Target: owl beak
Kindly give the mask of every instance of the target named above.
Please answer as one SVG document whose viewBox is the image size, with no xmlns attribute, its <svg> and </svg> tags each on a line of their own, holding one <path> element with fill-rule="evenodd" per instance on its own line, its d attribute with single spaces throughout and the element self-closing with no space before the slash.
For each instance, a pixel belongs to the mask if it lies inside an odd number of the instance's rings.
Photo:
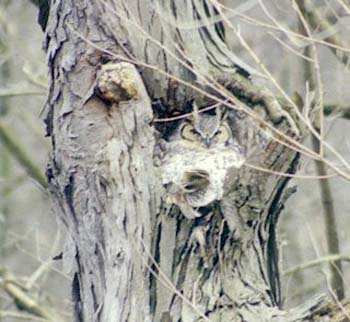
<svg viewBox="0 0 350 322">
<path fill-rule="evenodd" d="M 211 143 L 211 138 L 207 137 L 203 139 L 204 143 L 204 144 L 208 149 L 210 147 Z"/>
</svg>

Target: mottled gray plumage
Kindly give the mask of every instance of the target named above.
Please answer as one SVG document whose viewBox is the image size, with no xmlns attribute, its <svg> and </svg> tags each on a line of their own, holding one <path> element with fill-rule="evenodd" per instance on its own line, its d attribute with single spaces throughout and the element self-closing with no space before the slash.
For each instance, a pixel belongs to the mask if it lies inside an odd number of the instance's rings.
<svg viewBox="0 0 350 322">
<path fill-rule="evenodd" d="M 222 199 L 224 191 L 224 183 L 230 169 L 234 168 L 238 168 L 244 163 L 244 157 L 238 148 L 237 144 L 232 136 L 232 132 L 225 116 L 217 109 L 215 115 L 200 113 L 194 103 L 194 111 L 191 118 L 182 121 L 174 132 L 169 138 L 165 146 L 166 148 L 161 164 L 163 169 L 162 173 L 163 183 L 167 188 L 168 192 L 168 202 L 178 205 L 183 214 L 188 218 L 194 218 L 201 215 L 195 209 L 205 206 L 214 201 Z"/>
</svg>

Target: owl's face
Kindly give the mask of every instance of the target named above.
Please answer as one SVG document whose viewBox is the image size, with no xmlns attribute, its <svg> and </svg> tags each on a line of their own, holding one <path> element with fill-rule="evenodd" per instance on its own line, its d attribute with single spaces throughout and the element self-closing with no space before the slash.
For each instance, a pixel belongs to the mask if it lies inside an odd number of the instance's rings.
<svg viewBox="0 0 350 322">
<path fill-rule="evenodd" d="M 212 115 L 202 114 L 193 120 L 184 122 L 180 127 L 180 131 L 182 139 L 186 142 L 191 143 L 199 143 L 202 147 L 206 148 L 210 148 L 219 145 L 226 145 L 231 137 L 231 131 L 227 123 L 223 120 L 217 115 Z"/>
</svg>

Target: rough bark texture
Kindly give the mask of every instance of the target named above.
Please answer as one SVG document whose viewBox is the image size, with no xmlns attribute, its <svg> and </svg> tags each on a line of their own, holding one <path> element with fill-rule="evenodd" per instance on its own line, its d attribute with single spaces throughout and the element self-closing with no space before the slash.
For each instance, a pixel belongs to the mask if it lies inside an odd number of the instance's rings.
<svg viewBox="0 0 350 322">
<path fill-rule="evenodd" d="M 52 1 L 47 33 L 47 51 L 52 80 L 48 102 L 47 127 L 52 140 L 52 158 L 48 175 L 55 202 L 71 238 L 64 252 L 64 263 L 73 276 L 73 299 L 75 306 L 75 321 L 160 321 L 164 322 L 221 321 L 298 321 L 304 319 L 313 305 L 286 314 L 281 307 L 276 230 L 279 214 L 290 191 L 287 187 L 288 178 L 255 171 L 246 167 L 234 171 L 227 187 L 225 197 L 202 210 L 202 217 L 190 220 L 182 216 L 178 208 L 167 204 L 158 167 L 154 165 L 155 131 L 152 123 L 152 103 L 160 101 L 168 116 L 172 111 L 183 112 L 187 103 L 195 99 L 200 106 L 207 106 L 214 98 L 205 97 L 204 93 L 222 98 L 212 86 L 213 81 L 218 81 L 218 87 L 225 85 L 235 103 L 240 99 L 254 107 L 259 105 L 263 116 L 267 120 L 274 114 L 264 108 L 266 97 L 252 99 L 236 86 L 232 76 L 239 71 L 243 76 L 254 71 L 232 53 L 225 44 L 222 24 L 214 24 L 192 28 L 178 28 L 186 22 L 203 23 L 216 12 L 211 2 L 186 0 L 180 1 L 119 0 L 103 1 L 58 1 Z M 235 119 L 235 135 L 249 162 L 276 171 L 295 173 L 298 162 L 298 153 L 275 142 L 272 137 L 262 144 L 257 138 L 260 132 L 254 121 L 244 113 Z M 291 134 L 290 125 L 284 117 L 278 124 L 280 131 Z"/>
</svg>

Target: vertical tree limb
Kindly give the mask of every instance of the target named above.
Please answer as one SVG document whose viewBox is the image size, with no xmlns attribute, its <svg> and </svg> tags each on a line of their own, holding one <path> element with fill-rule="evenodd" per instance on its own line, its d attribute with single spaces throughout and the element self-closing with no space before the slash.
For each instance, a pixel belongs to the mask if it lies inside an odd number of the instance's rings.
<svg viewBox="0 0 350 322">
<path fill-rule="evenodd" d="M 339 254 L 340 250 L 338 236 L 336 215 L 334 207 L 334 200 L 331 189 L 329 179 L 322 180 L 318 180 L 321 194 L 321 199 L 326 235 L 327 246 L 329 254 Z M 342 300 L 344 297 L 344 285 L 342 279 L 342 265 L 341 261 L 336 261 L 330 264 L 331 277 L 330 280 L 331 287 L 334 291 L 338 300 Z M 305 82 L 308 82 L 311 91 L 315 91 L 317 86 L 316 83 L 316 79 L 314 67 L 310 61 L 303 60 Z M 306 8 L 305 0 L 298 0 L 299 7 L 307 22 L 312 21 L 311 26 L 314 18 L 314 13 L 310 13 Z M 324 162 L 315 160 L 315 163 L 318 177 L 327 175 L 327 171 Z M 315 152 L 320 152 L 322 142 L 312 135 L 312 145 Z M 305 48 L 304 55 L 313 59 L 317 59 L 311 46 Z M 318 122 L 320 119 L 316 117 L 316 121 L 314 125 L 319 134 L 320 132 L 320 128 Z M 300 28 L 305 35 L 307 35 L 304 26 L 300 22 Z M 323 109 L 323 105 L 319 108 Z"/>
</svg>

